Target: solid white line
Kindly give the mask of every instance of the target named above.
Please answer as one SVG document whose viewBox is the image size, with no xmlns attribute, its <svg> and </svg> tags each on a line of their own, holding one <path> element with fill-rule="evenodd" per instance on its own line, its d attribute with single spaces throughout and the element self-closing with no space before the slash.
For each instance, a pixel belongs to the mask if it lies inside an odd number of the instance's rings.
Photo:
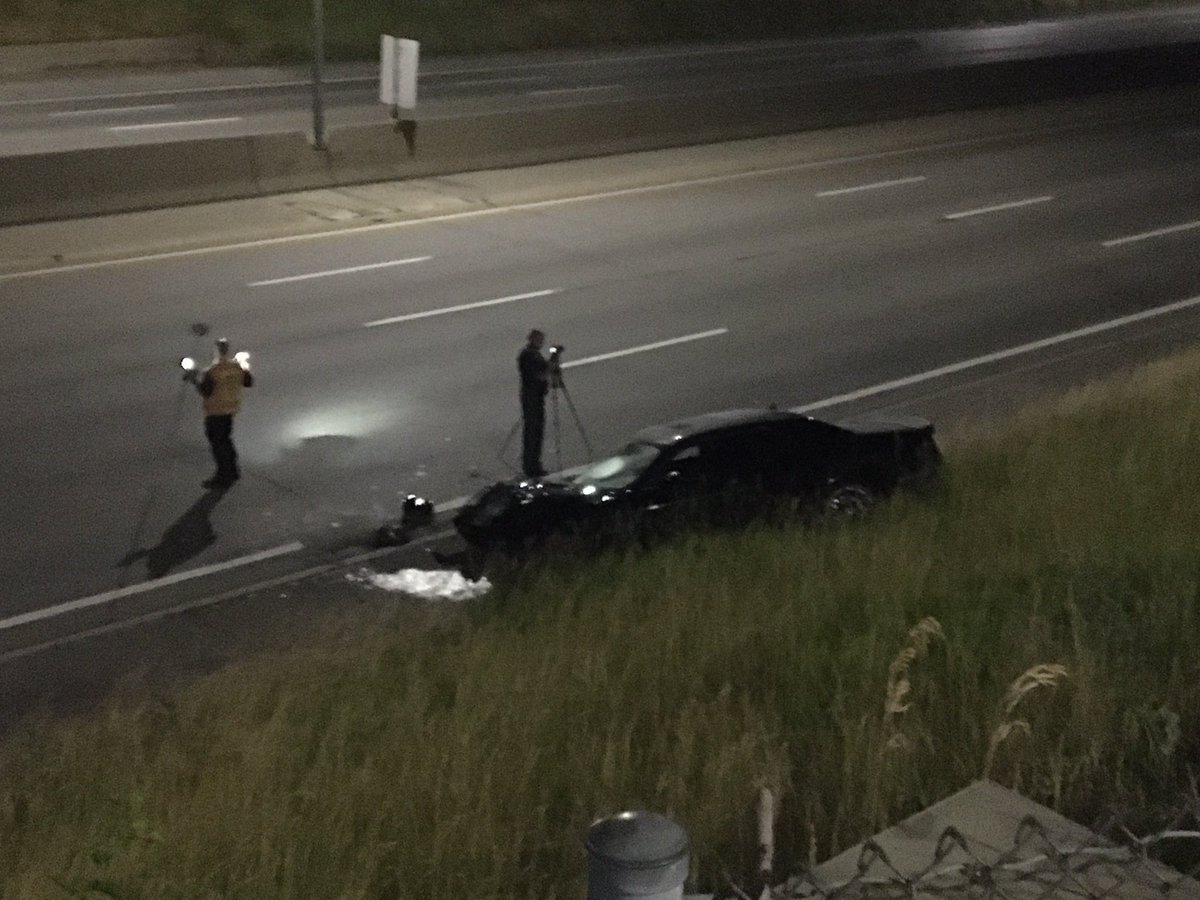
<svg viewBox="0 0 1200 900">
<path fill-rule="evenodd" d="M 1069 126 L 1048 129 L 1032 129 L 989 136 L 926 144 L 900 149 L 853 155 L 690 179 L 520 203 L 379 223 L 180 250 L 166 251 L 136 256 L 76 263 L 18 272 L 0 273 L 0 282 L 24 278 L 205 255 L 338 237 L 355 236 L 367 233 L 562 206 L 741 180 L 774 176 L 864 162 L 908 156 L 913 154 L 986 145 L 1022 137 L 1035 137 L 1072 131 Z"/>
<path fill-rule="evenodd" d="M 542 297 L 558 293 L 560 289 L 547 289 L 538 291 L 481 301 L 396 316 L 364 323 L 364 327 L 373 327 L 394 324 L 413 320 L 437 316 L 491 306 L 505 304 L 527 299 Z"/>
<path fill-rule="evenodd" d="M 980 215 L 1052 201 L 1054 196 L 1041 196 L 1032 198 L 954 213 L 944 215 L 945 220 L 955 220 Z"/>
<path fill-rule="evenodd" d="M 357 266 L 340 269 L 276 278 L 248 283 L 249 287 L 267 286 L 365 271 L 416 263 L 431 260 L 431 256 L 416 257 Z"/>
<path fill-rule="evenodd" d="M 47 115 L 51 118 L 61 118 L 90 116 L 110 114 L 135 113 L 158 110 L 172 109 L 176 108 L 176 104 L 170 103 L 157 104 L 82 110 L 52 112 Z"/>
<path fill-rule="evenodd" d="M 793 408 L 793 412 L 806 413 L 832 406 L 850 402 L 1007 359 L 1143 321 L 1200 306 L 1200 295 L 1191 298 L 1098 323 L 1078 329 L 937 368 Z"/>
<path fill-rule="evenodd" d="M 820 191 L 815 194 L 816 197 L 827 197 L 848 194 L 921 182 L 926 180 L 926 176 L 914 176 L 897 179 L 877 182 L 844 188 Z"/>
<path fill-rule="evenodd" d="M 1200 228 L 1200 220 L 1162 228 L 1129 236 L 1108 240 L 1101 243 L 1105 247 L 1112 247 L 1153 238 L 1182 231 Z"/>
<path fill-rule="evenodd" d="M 680 58 L 696 58 L 719 55 L 766 55 L 770 57 L 828 55 L 829 50 L 815 50 L 785 43 L 778 46 L 699 47 L 685 50 L 641 53 L 623 53 L 610 57 L 586 57 L 575 60 L 548 61 L 524 63 L 520 66 L 505 65 L 451 69 L 419 72 L 418 79 L 453 78 L 463 75 L 495 73 L 518 70 L 567 68 L 600 64 L 645 61 Z M 311 83 L 306 80 L 286 80 L 156 89 L 58 97 L 0 100 L 0 107 L 47 105 L 55 103 L 89 102 L 151 96 L 205 94 L 233 91 L 304 87 Z M 374 75 L 325 78 L 325 84 L 371 84 L 376 80 Z M 828 43 L 833 47 L 835 42 L 822 42 L 822 46 Z"/>
<path fill-rule="evenodd" d="M 476 86 L 509 83 L 540 81 L 544 81 L 550 76 L 511 76 L 507 77 L 487 78 L 458 81 L 453 82 L 453 86 L 457 87 L 468 86 Z"/>
<path fill-rule="evenodd" d="M 109 603 L 118 599 L 188 580 L 294 552 L 304 548 L 302 543 L 295 541 L 288 544 L 244 556 L 231 560 L 177 573 L 84 598 L 21 614 L 0 620 L 0 631 L 51 618 L 95 606 Z"/>
<path fill-rule="evenodd" d="M 563 369 L 572 368 L 662 348 L 721 335 L 728 332 L 728 328 L 720 328 L 666 340 L 622 350 L 611 352 L 567 362 L 562 365 Z"/>
<path fill-rule="evenodd" d="M 470 67 L 417 73 L 419 81 L 434 78 L 453 78 L 463 75 L 495 73 L 518 70 L 565 68 L 614 62 L 619 63 L 717 55 L 756 54 L 771 48 L 749 47 L 718 47 L 656 53 L 629 53 L 611 57 L 592 57 L 570 60 L 525 63 L 520 66 L 505 65 L 485 67 Z M 0 100 L 0 107 L 45 105 L 60 103 L 112 100 L 149 96 L 207 94 L 235 91 L 304 87 L 311 83 L 306 80 L 290 80 L 235 83 L 231 84 L 155 89 L 59 97 Z M 367 75 L 324 79 L 326 84 L 372 84 L 377 76 Z M 797 54 L 803 56 L 813 54 L 798 47 Z M 508 77 L 496 80 L 516 80 Z M 778 49 L 786 52 L 787 46 Z"/>
<path fill-rule="evenodd" d="M 60 97 L 46 97 L 9 100 L 0 100 L 0 108 L 11 106 L 42 106 L 54 104 L 137 98 L 141 97 L 199 95 L 252 89 L 256 90 L 294 87 L 308 85 L 308 81 L 269 81 L 263 82 L 223 85 L 198 86 L 130 91 Z M 324 84 L 371 83 L 374 79 L 370 77 L 325 78 Z M 420 77 L 424 77 L 424 73 L 420 73 Z"/>
<path fill-rule="evenodd" d="M 532 90 L 527 93 L 531 96 L 539 96 L 560 95 L 574 93 L 601 91 L 618 89 L 622 86 L 618 84 L 608 84 L 606 85 L 573 87 L 569 88 Z"/>
<path fill-rule="evenodd" d="M 131 125 L 111 126 L 106 130 L 113 132 L 122 132 L 140 130 L 189 127 L 231 123 L 242 121 L 242 117 L 223 117 L 195 120 L 183 120 L 167 122 L 135 124 Z"/>
<path fill-rule="evenodd" d="M 402 546 L 380 548 L 333 562 L 329 562 L 211 595 L 94 628 L 74 633 L 39 644 L 31 645 L 0 653 L 0 663 L 34 655 L 49 649 L 73 644 L 93 637 L 125 630 L 182 613 L 211 606 L 275 587 L 290 584 L 328 572 L 358 564 L 405 549 L 419 546 L 452 536 L 456 532 L 447 530 L 421 536 Z"/>
</svg>

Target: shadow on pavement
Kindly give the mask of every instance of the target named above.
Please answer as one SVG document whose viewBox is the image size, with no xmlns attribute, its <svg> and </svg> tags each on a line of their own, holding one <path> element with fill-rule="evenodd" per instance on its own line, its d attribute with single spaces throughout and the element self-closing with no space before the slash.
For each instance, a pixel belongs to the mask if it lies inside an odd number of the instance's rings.
<svg viewBox="0 0 1200 900">
<path fill-rule="evenodd" d="M 126 568 L 140 560 L 145 559 L 149 578 L 159 578 L 167 574 L 175 567 L 199 554 L 214 543 L 218 539 L 210 521 L 211 513 L 225 494 L 225 489 L 213 489 L 207 491 L 188 508 L 182 515 L 165 530 L 156 546 L 132 550 L 117 563 L 119 567 Z"/>
</svg>

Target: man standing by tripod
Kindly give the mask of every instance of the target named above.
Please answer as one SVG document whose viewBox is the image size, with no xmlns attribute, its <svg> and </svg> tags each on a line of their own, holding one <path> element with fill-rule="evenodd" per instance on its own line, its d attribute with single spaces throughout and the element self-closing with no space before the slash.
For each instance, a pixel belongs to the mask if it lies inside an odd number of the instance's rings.
<svg viewBox="0 0 1200 900">
<path fill-rule="evenodd" d="M 545 340 L 545 334 L 536 328 L 529 332 L 526 345 L 521 351 L 517 360 L 520 383 L 520 397 L 522 420 L 522 454 L 523 472 L 527 477 L 536 478 L 546 474 L 541 461 L 545 427 L 545 398 L 549 388 L 551 375 L 549 364 L 540 352 Z"/>
</svg>

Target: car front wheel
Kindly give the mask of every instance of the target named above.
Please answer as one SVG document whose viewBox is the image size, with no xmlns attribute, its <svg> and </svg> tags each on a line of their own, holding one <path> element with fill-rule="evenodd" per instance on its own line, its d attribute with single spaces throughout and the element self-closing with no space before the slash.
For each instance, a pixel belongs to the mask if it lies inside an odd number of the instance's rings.
<svg viewBox="0 0 1200 900">
<path fill-rule="evenodd" d="M 833 484 L 826 494 L 823 503 L 823 511 L 827 516 L 835 518 L 860 518 L 874 505 L 875 495 L 863 485 L 855 483 Z"/>
</svg>

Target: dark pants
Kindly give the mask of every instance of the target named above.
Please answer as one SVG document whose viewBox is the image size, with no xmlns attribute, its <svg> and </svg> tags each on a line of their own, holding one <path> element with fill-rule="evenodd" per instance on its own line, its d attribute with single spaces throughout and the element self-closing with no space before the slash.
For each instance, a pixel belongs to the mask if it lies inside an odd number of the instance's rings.
<svg viewBox="0 0 1200 900">
<path fill-rule="evenodd" d="M 545 394 L 538 393 L 530 395 L 521 394 L 523 429 L 522 457 L 524 475 L 534 477 L 546 474 L 541 460 L 545 426 Z"/>
<path fill-rule="evenodd" d="M 205 417 L 205 434 L 209 442 L 216 469 L 215 478 L 232 482 L 240 476 L 237 463 L 237 453 L 232 440 L 233 415 L 210 415 Z"/>
</svg>

